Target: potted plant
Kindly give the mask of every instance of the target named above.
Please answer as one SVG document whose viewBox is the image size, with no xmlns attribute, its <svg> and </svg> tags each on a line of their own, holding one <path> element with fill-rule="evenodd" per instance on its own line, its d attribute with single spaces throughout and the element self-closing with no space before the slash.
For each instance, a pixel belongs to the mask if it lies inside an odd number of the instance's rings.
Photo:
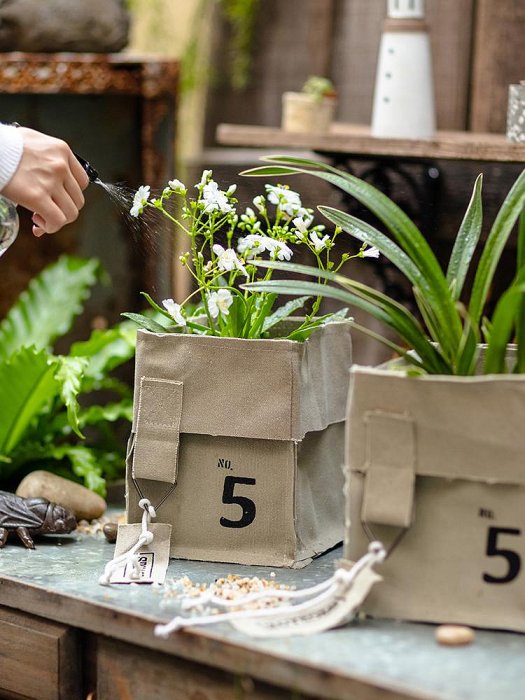
<svg viewBox="0 0 525 700">
<path fill-rule="evenodd" d="M 254 198 L 253 205 L 238 212 L 234 185 L 223 191 L 206 170 L 191 197 L 182 182 L 172 179 L 159 197 L 152 197 L 148 185 L 138 189 L 131 213 L 139 217 L 145 210 L 155 210 L 169 219 L 187 236 L 189 250 L 179 259 L 195 279 L 195 290 L 180 304 L 169 298 L 159 303 L 144 295 L 160 316 L 161 323 L 138 314 L 126 314 L 143 328 L 138 332 L 135 381 L 135 411 L 128 458 L 128 517 L 132 523 L 140 520 L 139 498 L 147 497 L 155 507 L 162 502 L 158 520 L 172 524 L 171 555 L 176 557 L 277 566 L 301 566 L 342 539 L 342 455 L 343 425 L 351 350 L 350 330 L 345 311 L 318 317 L 320 296 L 305 296 L 276 308 L 276 295 L 239 289 L 242 283 L 271 278 L 271 269 L 260 275 L 256 260 L 290 260 L 296 247 L 309 250 L 320 271 L 337 270 L 350 256 L 333 261 L 333 244 L 341 229 L 328 233 L 313 223 L 312 211 L 303 207 L 299 194 L 284 186 L 265 186 L 265 193 Z M 312 306 L 303 318 L 293 318 L 309 299 Z M 354 257 L 366 257 L 368 247 L 364 245 Z"/>
<path fill-rule="evenodd" d="M 310 76 L 303 85 L 301 92 L 284 92 L 282 100 L 282 129 L 289 132 L 312 133 L 323 133 L 328 131 L 333 120 L 337 103 L 337 95 L 334 85 L 328 78 L 317 76 Z"/>
<path fill-rule="evenodd" d="M 132 404 L 130 387 L 112 376 L 113 370 L 133 357 L 135 349 L 134 325 L 127 321 L 112 328 L 94 330 L 89 339 L 72 343 L 67 354 L 52 352 L 55 341 L 69 331 L 99 275 L 99 263 L 93 259 L 85 260 L 69 256 L 63 256 L 35 277 L 0 323 L 0 480 L 4 489 L 13 487 L 30 471 L 42 468 L 79 482 L 103 496 L 106 494 L 106 481 L 123 477 L 125 458 L 118 435 L 111 427 L 119 420 L 131 421 Z"/>
<path fill-rule="evenodd" d="M 347 412 L 345 467 L 349 481 L 345 542 L 345 557 L 354 561 L 365 551 L 370 538 L 383 540 L 390 553 L 381 571 L 385 581 L 368 598 L 363 610 L 379 616 L 439 622 L 452 622 L 525 631 L 525 592 L 520 581 L 523 546 L 525 486 L 523 420 L 525 414 L 524 263 L 525 226 L 520 220 L 515 278 L 499 300 L 490 318 L 483 313 L 500 256 L 525 204 L 525 170 L 507 194 L 484 242 L 469 295 L 463 287 L 482 228 L 481 175 L 477 179 L 445 271 L 441 268 L 425 238 L 410 219 L 381 192 L 361 180 L 322 163 L 298 158 L 277 156 L 268 158 L 271 164 L 246 173 L 265 177 L 309 173 L 336 185 L 365 205 L 384 224 L 387 234 L 353 216 L 330 207 L 318 207 L 327 219 L 360 241 L 377 247 L 412 283 L 420 318 L 382 293 L 340 274 L 281 262 L 257 263 L 330 281 L 329 287 L 307 279 L 261 281 L 249 285 L 251 289 L 290 295 L 320 293 L 365 310 L 398 334 L 399 342 L 373 335 L 395 352 L 399 358 L 379 368 L 353 367 Z"/>
</svg>

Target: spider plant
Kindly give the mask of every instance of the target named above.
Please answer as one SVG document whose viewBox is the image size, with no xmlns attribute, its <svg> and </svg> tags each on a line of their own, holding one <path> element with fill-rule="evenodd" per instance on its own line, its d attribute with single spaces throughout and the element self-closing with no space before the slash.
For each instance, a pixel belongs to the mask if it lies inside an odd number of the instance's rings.
<svg viewBox="0 0 525 700">
<path fill-rule="evenodd" d="M 425 237 L 409 217 L 392 201 L 378 189 L 358 178 L 322 162 L 290 156 L 267 156 L 264 160 L 270 163 L 244 172 L 248 176 L 285 176 L 297 174 L 310 174 L 340 188 L 364 205 L 385 227 L 386 233 L 350 214 L 328 206 L 319 206 L 318 210 L 331 222 L 361 242 L 373 246 L 404 274 L 411 284 L 419 312 L 419 318 L 398 302 L 377 290 L 341 274 L 300 265 L 276 262 L 258 262 L 258 265 L 316 278 L 312 280 L 276 280 L 247 284 L 251 289 L 290 295 L 320 294 L 360 308 L 395 332 L 400 341 L 396 342 L 360 326 L 355 327 L 373 336 L 422 372 L 433 374 L 471 375 L 478 372 L 482 344 L 486 344 L 481 371 L 485 373 L 502 373 L 508 371 L 505 361 L 507 345 L 515 339 L 517 345 L 516 360 L 510 371 L 525 372 L 524 302 L 525 282 L 525 222 L 521 215 L 525 202 L 525 170 L 520 174 L 503 201 L 482 248 L 468 300 L 463 298 L 464 286 L 482 230 L 482 174 L 477 178 L 453 247 L 447 269 L 443 270 Z M 500 298 L 490 319 L 483 314 L 494 275 L 503 250 L 518 219 L 519 225 L 516 275 L 510 286 Z M 333 284 L 321 284 L 321 279 Z"/>
</svg>

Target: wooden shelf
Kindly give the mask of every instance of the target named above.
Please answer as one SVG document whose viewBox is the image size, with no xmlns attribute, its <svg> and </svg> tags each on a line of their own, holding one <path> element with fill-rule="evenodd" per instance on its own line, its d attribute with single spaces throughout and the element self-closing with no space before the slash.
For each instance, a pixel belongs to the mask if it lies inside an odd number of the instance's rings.
<svg viewBox="0 0 525 700">
<path fill-rule="evenodd" d="M 228 146 L 286 149 L 302 148 L 327 153 L 343 153 L 349 156 L 372 156 L 407 160 L 418 159 L 439 159 L 525 163 L 525 144 L 515 144 L 508 142 L 504 134 L 445 131 L 437 132 L 434 139 L 428 140 L 378 138 L 371 135 L 369 126 L 345 123 L 335 123 L 327 134 L 299 133 L 290 133 L 278 128 L 252 125 L 219 124 L 216 136 L 218 144 Z"/>
</svg>

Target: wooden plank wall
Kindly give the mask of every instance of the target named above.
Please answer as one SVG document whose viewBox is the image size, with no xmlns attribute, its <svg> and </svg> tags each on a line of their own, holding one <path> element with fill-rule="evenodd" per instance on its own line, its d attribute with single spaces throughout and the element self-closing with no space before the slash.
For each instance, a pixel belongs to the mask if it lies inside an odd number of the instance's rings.
<svg viewBox="0 0 525 700">
<path fill-rule="evenodd" d="M 280 123 L 282 91 L 299 89 L 307 76 L 314 73 L 332 76 L 339 92 L 338 120 L 370 124 L 379 43 L 387 0 L 264 0 L 261 4 L 253 50 L 253 69 L 251 85 L 245 91 L 235 92 L 222 81 L 217 82 L 209 94 L 206 145 L 214 145 L 215 126 L 220 122 L 247 123 L 276 126 Z M 521 45 L 525 30 L 525 0 L 427 0 L 427 17 L 432 45 L 438 128 L 443 129 L 505 132 L 508 84 L 525 78 L 525 54 Z M 223 24 L 215 53 L 214 64 L 219 70 L 227 55 L 228 35 Z"/>
<path fill-rule="evenodd" d="M 525 79 L 525 52 L 523 48 L 523 38 L 525 34 L 525 0 L 477 0 L 477 10 L 475 18 L 475 38 L 473 46 L 472 79 L 472 95 L 470 109 L 469 128 L 474 131 L 504 132 L 506 127 L 506 118 L 508 95 L 508 85 Z"/>
</svg>

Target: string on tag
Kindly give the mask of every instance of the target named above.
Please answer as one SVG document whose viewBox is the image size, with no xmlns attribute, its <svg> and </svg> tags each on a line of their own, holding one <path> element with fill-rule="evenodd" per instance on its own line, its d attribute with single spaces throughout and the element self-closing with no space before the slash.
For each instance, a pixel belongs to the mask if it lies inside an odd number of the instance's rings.
<svg viewBox="0 0 525 700">
<path fill-rule="evenodd" d="M 138 556 L 139 550 L 145 545 L 151 544 L 154 538 L 154 534 L 148 529 L 152 519 L 156 517 L 156 512 L 150 501 L 146 498 L 142 498 L 139 502 L 139 507 L 143 509 L 141 528 L 141 533 L 136 543 L 124 553 L 108 562 L 105 567 L 104 572 L 99 579 L 99 585 L 110 585 L 111 578 L 115 571 L 124 565 L 124 578 L 130 582 L 136 581 L 140 579 L 140 566 Z"/>
<path fill-rule="evenodd" d="M 226 612 L 188 617 L 176 616 L 168 623 L 156 625 L 154 632 L 156 636 L 167 637 L 173 632 L 187 627 L 207 625 L 222 622 L 231 622 L 243 631 L 254 636 L 277 636 L 315 633 L 342 624 L 350 618 L 366 596 L 371 586 L 380 578 L 372 572 L 373 566 L 385 560 L 386 552 L 381 542 L 374 541 L 370 543 L 367 553 L 350 569 L 338 568 L 329 579 L 312 587 L 296 591 L 268 589 L 241 597 L 233 601 L 218 598 L 214 593 L 206 592 L 197 598 L 183 602 L 182 609 L 187 610 L 199 605 L 212 605 L 226 610 Z M 280 600 L 275 607 L 256 610 L 248 609 L 227 610 L 232 607 L 241 608 L 263 598 Z M 310 598 L 304 602 L 295 604 L 279 604 L 283 600 L 298 600 L 302 598 Z M 257 620 L 266 622 L 264 626 L 257 625 Z M 355 585 L 361 575 L 363 579 L 360 585 Z"/>
</svg>

